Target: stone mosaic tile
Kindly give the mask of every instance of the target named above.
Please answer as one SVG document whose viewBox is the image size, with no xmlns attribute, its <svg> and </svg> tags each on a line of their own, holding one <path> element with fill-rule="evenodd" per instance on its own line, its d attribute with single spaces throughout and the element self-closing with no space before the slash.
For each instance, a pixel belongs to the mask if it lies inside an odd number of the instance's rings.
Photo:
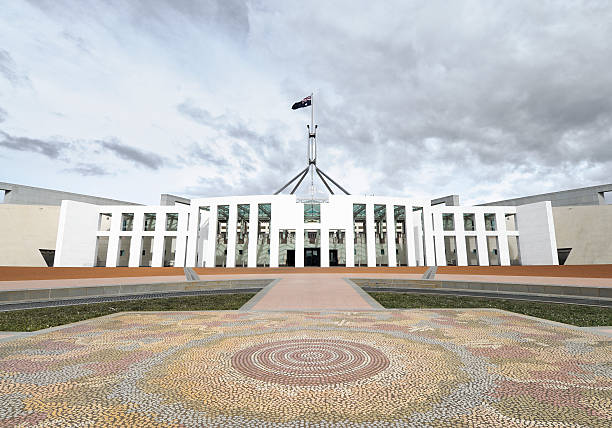
<svg viewBox="0 0 612 428">
<path fill-rule="evenodd" d="M 497 310 L 403 310 L 379 312 L 236 312 L 128 313 L 96 319 L 41 334 L 0 344 L 0 426 L 238 426 L 299 427 L 308 426 L 509 427 L 612 426 L 612 341 L 607 337 Z"/>
</svg>

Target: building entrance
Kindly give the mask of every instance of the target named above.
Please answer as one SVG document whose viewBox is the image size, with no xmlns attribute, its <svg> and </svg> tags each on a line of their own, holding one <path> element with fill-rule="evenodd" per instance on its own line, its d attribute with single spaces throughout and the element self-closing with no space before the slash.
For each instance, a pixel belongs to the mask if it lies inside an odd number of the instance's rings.
<svg viewBox="0 0 612 428">
<path fill-rule="evenodd" d="M 336 249 L 332 249 L 330 250 L 329 251 L 329 262 L 330 266 L 338 266 L 338 250 Z"/>
<path fill-rule="evenodd" d="M 304 266 L 320 266 L 320 248 L 305 248 L 304 251 Z"/>
<path fill-rule="evenodd" d="M 287 250 L 287 252 L 286 265 L 291 267 L 295 266 L 295 250 Z"/>
</svg>

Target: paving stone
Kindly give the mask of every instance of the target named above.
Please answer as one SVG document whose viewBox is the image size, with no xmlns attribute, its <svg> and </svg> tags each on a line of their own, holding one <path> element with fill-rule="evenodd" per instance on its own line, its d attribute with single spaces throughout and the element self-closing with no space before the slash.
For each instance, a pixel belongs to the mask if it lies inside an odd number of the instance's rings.
<svg viewBox="0 0 612 428">
<path fill-rule="evenodd" d="M 247 312 L 234 311 L 129 313 L 99 318 L 48 332 L 0 343 L 0 426 L 124 426 L 345 427 L 479 427 L 506 426 L 511 427 L 612 426 L 612 339 L 589 332 L 497 310 L 474 309 L 466 310 L 442 309 L 438 310 Z"/>
</svg>

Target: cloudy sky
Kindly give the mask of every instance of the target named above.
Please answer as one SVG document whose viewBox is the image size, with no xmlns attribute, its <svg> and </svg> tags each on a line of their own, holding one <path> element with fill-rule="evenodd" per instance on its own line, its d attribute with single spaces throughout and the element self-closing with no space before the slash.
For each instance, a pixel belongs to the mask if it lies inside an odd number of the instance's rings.
<svg viewBox="0 0 612 428">
<path fill-rule="evenodd" d="M 305 166 L 307 109 L 291 111 L 291 104 L 314 91 L 320 167 L 354 194 L 433 197 L 459 193 L 463 203 L 477 203 L 543 192 L 612 182 L 612 1 L 373 1 L 109 0 L 5 1 L 0 9 L 0 180 L 152 204 L 158 203 L 160 192 L 191 197 L 272 193 Z"/>
</svg>

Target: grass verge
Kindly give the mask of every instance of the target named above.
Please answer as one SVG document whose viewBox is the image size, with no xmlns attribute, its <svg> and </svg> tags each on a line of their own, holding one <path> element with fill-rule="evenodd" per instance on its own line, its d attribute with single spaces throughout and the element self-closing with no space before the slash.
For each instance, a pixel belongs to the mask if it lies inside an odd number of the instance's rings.
<svg viewBox="0 0 612 428">
<path fill-rule="evenodd" d="M 383 292 L 370 292 L 369 294 L 383 306 L 389 308 L 495 308 L 582 327 L 601 326 L 612 326 L 612 309 L 608 308 L 568 304 L 547 303 L 515 300 L 473 297 L 407 293 Z"/>
<path fill-rule="evenodd" d="M 238 309 L 254 296 L 254 292 L 253 293 L 235 294 L 204 295 L 185 297 L 162 298 L 124 301 L 96 303 L 68 306 L 31 309 L 0 312 L 0 331 L 19 331 L 28 332 L 75 322 L 110 314 L 129 311 L 180 311 L 203 310 L 234 310 Z"/>
</svg>

